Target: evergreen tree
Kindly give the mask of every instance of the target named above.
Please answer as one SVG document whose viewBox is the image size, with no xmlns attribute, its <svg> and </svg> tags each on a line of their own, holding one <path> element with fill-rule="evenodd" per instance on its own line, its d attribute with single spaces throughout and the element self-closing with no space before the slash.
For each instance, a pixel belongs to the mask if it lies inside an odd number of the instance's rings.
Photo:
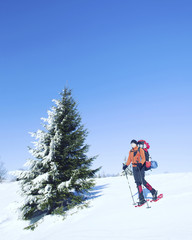
<svg viewBox="0 0 192 240">
<path fill-rule="evenodd" d="M 56 212 L 62 212 L 82 202 L 85 198 L 86 194 L 94 185 L 93 175 L 100 169 L 91 170 L 90 168 L 95 157 L 87 158 L 88 146 L 85 142 L 88 132 L 81 123 L 81 118 L 78 112 L 76 104 L 72 97 L 71 90 L 65 88 L 61 95 L 61 100 L 54 100 L 55 105 L 48 113 L 48 118 L 43 118 L 44 124 L 44 130 L 39 130 L 35 133 L 31 133 L 32 137 L 35 137 L 34 148 L 30 148 L 29 151 L 35 159 L 31 159 L 27 161 L 28 171 L 22 171 L 19 178 L 21 181 L 22 192 L 26 198 L 25 205 L 22 207 L 23 219 L 29 219 L 43 213 L 46 214 L 50 214 Z"/>
<path fill-rule="evenodd" d="M 0 162 L 0 182 L 2 182 L 5 178 L 7 171 L 4 166 L 4 163 Z"/>
</svg>

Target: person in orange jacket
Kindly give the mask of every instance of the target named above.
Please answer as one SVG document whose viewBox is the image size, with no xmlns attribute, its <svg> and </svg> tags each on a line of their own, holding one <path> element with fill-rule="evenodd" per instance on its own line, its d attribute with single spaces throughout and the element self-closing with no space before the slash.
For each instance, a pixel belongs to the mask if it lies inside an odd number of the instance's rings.
<svg viewBox="0 0 192 240">
<path fill-rule="evenodd" d="M 136 140 L 132 140 L 131 143 L 132 149 L 130 150 L 128 159 L 126 163 L 127 164 L 123 166 L 123 170 L 124 170 L 132 163 L 134 179 L 138 189 L 139 197 L 139 201 L 138 205 L 143 205 L 146 201 L 143 195 L 142 183 L 151 193 L 154 201 L 155 200 L 157 199 L 157 192 L 145 179 L 145 162 L 146 162 L 145 158 L 145 154 L 143 149 L 141 148 L 139 149 L 137 145 L 138 144 Z"/>
</svg>

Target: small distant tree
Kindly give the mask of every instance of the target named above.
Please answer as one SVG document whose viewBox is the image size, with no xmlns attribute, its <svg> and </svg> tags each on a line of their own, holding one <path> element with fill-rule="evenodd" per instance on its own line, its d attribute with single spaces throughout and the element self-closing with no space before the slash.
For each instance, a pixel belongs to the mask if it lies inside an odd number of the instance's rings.
<svg viewBox="0 0 192 240">
<path fill-rule="evenodd" d="M 30 219 L 43 213 L 46 214 L 59 213 L 63 214 L 66 210 L 78 204 L 82 203 L 86 196 L 86 194 L 94 185 L 93 177 L 100 168 L 94 170 L 90 168 L 93 162 L 96 157 L 87 157 L 88 146 L 85 142 L 88 133 L 82 124 L 80 115 L 77 110 L 77 106 L 72 97 L 71 90 L 65 88 L 61 95 L 61 100 L 53 100 L 55 104 L 48 113 L 48 118 L 43 118 L 44 125 L 45 130 L 39 130 L 36 132 L 31 134 L 35 139 L 34 148 L 29 148 L 30 152 L 35 159 L 31 159 L 27 161 L 28 171 L 20 171 L 19 177 L 23 193 L 26 198 L 25 205 L 22 207 L 23 219 Z"/>
<path fill-rule="evenodd" d="M 5 179 L 7 172 L 7 171 L 4 166 L 4 163 L 0 162 L 0 182 L 1 182 Z"/>
</svg>

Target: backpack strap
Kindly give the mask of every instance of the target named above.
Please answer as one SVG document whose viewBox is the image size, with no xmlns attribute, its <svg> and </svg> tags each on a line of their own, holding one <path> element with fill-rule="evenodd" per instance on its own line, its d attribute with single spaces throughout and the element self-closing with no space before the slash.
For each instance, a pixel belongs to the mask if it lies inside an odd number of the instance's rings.
<svg viewBox="0 0 192 240">
<path fill-rule="evenodd" d="M 143 149 L 145 157 L 145 159 L 144 166 L 146 162 L 146 155 L 144 149 Z M 140 146 L 138 149 L 138 150 L 140 154 Z M 140 161 L 141 159 L 141 154 L 140 156 Z"/>
<path fill-rule="evenodd" d="M 135 153 L 133 150 L 134 154 L 134 158 L 136 156 L 139 151 L 140 154 L 140 148 L 138 148 L 138 149 Z"/>
</svg>

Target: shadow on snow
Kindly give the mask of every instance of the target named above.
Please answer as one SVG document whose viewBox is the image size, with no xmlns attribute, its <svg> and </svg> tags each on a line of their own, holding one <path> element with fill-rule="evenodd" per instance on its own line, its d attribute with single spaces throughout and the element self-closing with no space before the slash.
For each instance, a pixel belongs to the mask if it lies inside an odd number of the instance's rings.
<svg viewBox="0 0 192 240">
<path fill-rule="evenodd" d="M 107 187 L 108 187 L 109 184 L 106 184 L 102 185 L 98 185 L 92 188 L 90 192 L 89 193 L 88 197 L 86 198 L 89 200 L 97 198 L 102 196 L 103 194 L 102 195 L 102 190 Z"/>
<path fill-rule="evenodd" d="M 110 184 L 106 184 L 102 185 L 99 185 L 92 188 L 89 192 L 85 194 L 85 200 L 89 200 L 88 201 L 102 196 L 103 194 L 102 195 L 102 190 L 108 186 Z M 29 229 L 34 230 L 34 227 L 35 229 L 37 223 L 41 220 L 43 220 L 43 218 L 47 215 L 47 211 L 46 211 L 43 213 L 37 212 L 33 218 L 29 220 L 31 221 L 30 222 Z"/>
</svg>

